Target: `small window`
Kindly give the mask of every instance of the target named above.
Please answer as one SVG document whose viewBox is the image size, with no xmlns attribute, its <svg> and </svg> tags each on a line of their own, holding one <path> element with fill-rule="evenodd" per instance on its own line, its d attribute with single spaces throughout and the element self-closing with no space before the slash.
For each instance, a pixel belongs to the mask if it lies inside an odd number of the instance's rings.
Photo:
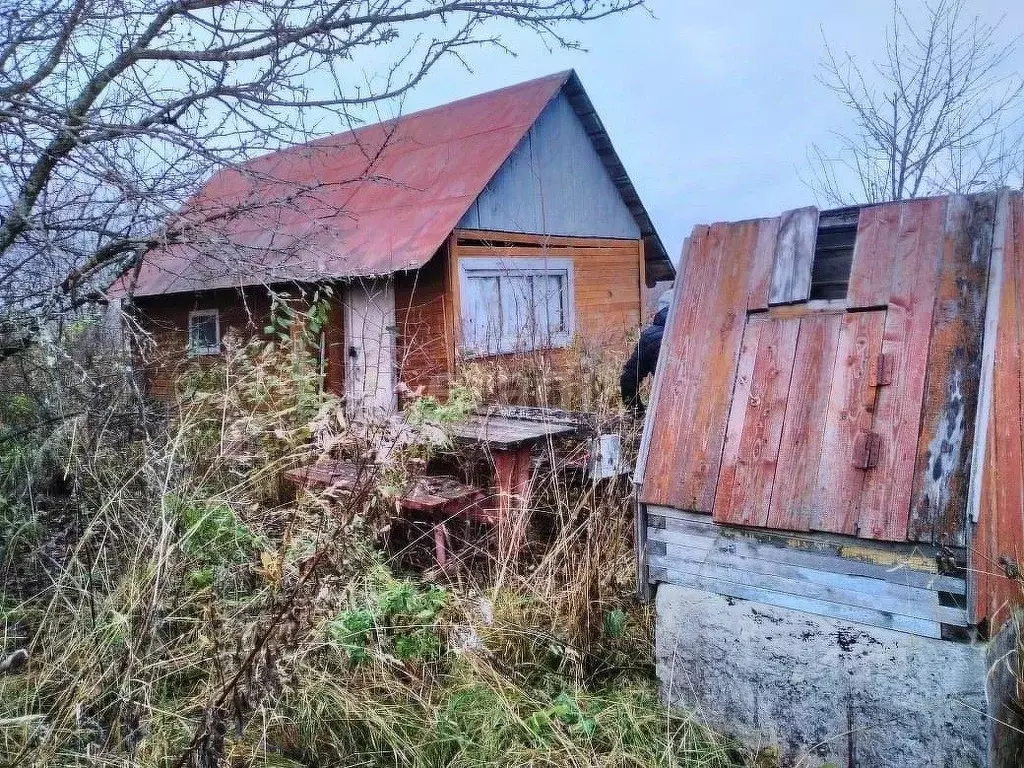
<svg viewBox="0 0 1024 768">
<path fill-rule="evenodd" d="M 859 208 L 823 212 L 820 214 L 812 269 L 810 295 L 810 300 L 841 300 L 847 297 L 857 230 Z"/>
<path fill-rule="evenodd" d="M 569 346 L 573 333 L 573 312 L 572 259 L 510 259 L 463 258 L 460 262 L 460 284 L 464 351 L 476 355 L 499 354 Z"/>
<path fill-rule="evenodd" d="M 197 310 L 189 313 L 189 355 L 212 355 L 220 353 L 219 311 L 215 310 Z"/>
</svg>

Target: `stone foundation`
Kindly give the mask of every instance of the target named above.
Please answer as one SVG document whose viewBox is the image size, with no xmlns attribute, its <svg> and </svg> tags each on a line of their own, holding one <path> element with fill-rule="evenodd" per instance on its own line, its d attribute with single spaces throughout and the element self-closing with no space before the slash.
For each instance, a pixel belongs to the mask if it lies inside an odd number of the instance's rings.
<svg viewBox="0 0 1024 768">
<path fill-rule="evenodd" d="M 967 768 L 971 766 L 999 768 L 1022 765 L 1012 729 L 990 727 L 989 711 L 1006 718 L 1009 674 L 992 675 L 993 689 L 985 695 L 989 668 L 1000 660 L 1005 673 L 1007 653 L 1015 654 L 1015 639 L 1007 643 L 1006 632 L 992 644 L 969 644 L 931 639 L 817 616 L 662 583 L 657 590 L 657 662 L 663 700 L 671 706 L 700 710 L 711 725 L 755 748 L 776 746 L 786 765 L 817 766 L 825 765 L 900 768 Z"/>
</svg>

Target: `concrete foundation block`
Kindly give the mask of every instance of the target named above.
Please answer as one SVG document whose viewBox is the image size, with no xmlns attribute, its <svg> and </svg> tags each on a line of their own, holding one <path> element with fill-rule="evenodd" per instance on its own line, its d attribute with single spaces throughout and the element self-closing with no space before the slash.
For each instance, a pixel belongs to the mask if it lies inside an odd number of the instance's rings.
<svg viewBox="0 0 1024 768">
<path fill-rule="evenodd" d="M 990 744 L 995 737 L 989 713 L 1006 705 L 998 702 L 1005 691 L 985 691 L 991 661 L 986 643 L 967 644 L 920 637 L 716 595 L 662 583 L 657 590 L 657 662 L 663 700 L 671 706 L 700 710 L 712 726 L 756 748 L 776 745 L 786 765 L 902 768 L 955 768 L 1020 766 L 1015 757 L 993 757 Z M 999 647 L 1002 659 L 1016 647 L 1015 639 Z M 1003 744 L 1006 756 L 1019 754 L 1016 746 Z"/>
</svg>

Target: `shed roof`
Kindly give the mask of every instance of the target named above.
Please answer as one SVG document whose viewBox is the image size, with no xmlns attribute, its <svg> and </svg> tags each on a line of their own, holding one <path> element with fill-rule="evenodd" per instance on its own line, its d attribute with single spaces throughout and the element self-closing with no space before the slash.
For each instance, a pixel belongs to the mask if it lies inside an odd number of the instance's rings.
<svg viewBox="0 0 1024 768">
<path fill-rule="evenodd" d="M 110 292 L 150 295 L 288 281 L 303 282 L 384 274 L 419 268 L 431 258 L 528 131 L 548 103 L 564 90 L 645 238 L 648 272 L 652 279 L 671 277 L 674 271 L 658 235 L 575 72 L 566 71 L 265 155 L 214 175 L 168 225 L 168 230 L 183 231 L 172 244 L 148 251 L 139 267 L 117 279 Z"/>
</svg>

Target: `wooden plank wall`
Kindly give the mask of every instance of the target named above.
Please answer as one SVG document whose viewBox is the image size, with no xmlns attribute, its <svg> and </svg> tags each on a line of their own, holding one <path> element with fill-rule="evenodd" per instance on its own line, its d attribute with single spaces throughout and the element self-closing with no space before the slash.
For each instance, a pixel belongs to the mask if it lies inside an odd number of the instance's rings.
<svg viewBox="0 0 1024 768">
<path fill-rule="evenodd" d="M 963 196 L 951 198 L 947 209 L 924 395 L 915 477 L 907 535 L 908 540 L 966 547 L 966 510 L 981 370 L 982 344 L 985 319 L 988 275 L 997 196 L 993 193 L 970 198 Z"/>
<path fill-rule="evenodd" d="M 983 393 L 979 413 L 980 460 L 974 470 L 977 484 L 977 523 L 971 548 L 971 570 L 975 588 L 975 621 L 986 620 L 995 630 L 1008 617 L 1011 609 L 1022 604 L 1022 586 L 1018 575 L 1024 561 L 1024 464 L 1021 457 L 1024 440 L 1024 370 L 1022 356 L 1024 341 L 1024 199 L 1019 192 L 1002 194 L 997 212 L 990 287 L 992 298 L 988 305 L 991 315 L 985 334 L 992 333 L 990 347 L 986 338 L 986 361 L 991 364 L 991 387 Z"/>
<path fill-rule="evenodd" d="M 854 549 L 835 542 L 804 537 L 761 533 L 751 529 L 730 529 L 710 522 L 706 516 L 652 505 L 646 511 L 649 577 L 652 581 L 671 583 L 715 593 L 935 638 L 943 637 L 943 627 L 963 628 L 969 625 L 965 596 L 967 589 L 964 579 L 942 575 L 936 570 L 934 553 L 917 551 L 910 547 Z"/>
<path fill-rule="evenodd" d="M 691 236 L 686 263 L 677 281 L 674 303 L 678 304 L 664 335 L 657 376 L 666 382 L 651 405 L 654 415 L 640 500 L 709 513 L 713 506 L 741 340 L 750 295 L 754 258 L 764 222 L 757 220 L 695 228 Z"/>
<path fill-rule="evenodd" d="M 159 400 L 170 401 L 175 398 L 175 383 L 181 370 L 189 361 L 201 358 L 188 358 L 188 316 L 191 311 L 218 308 L 221 338 L 232 333 L 243 339 L 262 335 L 270 315 L 270 299 L 266 289 L 259 287 L 241 290 L 222 290 L 191 294 L 178 294 L 135 298 L 133 310 L 143 330 L 151 334 L 152 344 L 141 352 L 141 363 L 145 372 L 147 394 Z"/>
<path fill-rule="evenodd" d="M 453 335 L 454 329 L 451 319 L 451 298 L 447 290 L 448 272 L 448 245 L 446 244 L 426 265 L 417 271 L 399 273 L 395 275 L 396 336 L 398 380 L 406 386 L 411 394 L 418 392 L 439 396 L 446 396 L 452 372 L 455 342 Z"/>
<path fill-rule="evenodd" d="M 914 200 L 865 208 L 860 212 L 847 301 L 774 304 L 772 285 L 795 284 L 789 278 L 799 260 L 785 255 L 801 230 L 793 222 L 818 218 L 814 208 L 786 214 L 781 218 L 695 228 L 676 290 L 677 311 L 666 331 L 658 382 L 649 417 L 640 500 L 691 511 L 712 512 L 719 522 L 839 533 L 887 541 L 916 541 L 964 548 L 968 450 L 979 379 L 979 352 L 992 222 L 992 197 L 982 196 Z M 761 323 L 780 324 L 767 336 Z M 803 249 L 813 252 L 813 238 Z"/>
<path fill-rule="evenodd" d="M 468 230 L 457 230 L 448 277 L 451 286 L 453 329 L 457 345 L 459 329 L 458 260 L 464 257 L 478 257 L 504 259 L 549 257 L 572 259 L 574 272 L 576 334 L 581 343 L 618 350 L 640 326 L 652 318 L 641 318 L 643 241 L 602 238 L 563 237 Z"/>
</svg>

